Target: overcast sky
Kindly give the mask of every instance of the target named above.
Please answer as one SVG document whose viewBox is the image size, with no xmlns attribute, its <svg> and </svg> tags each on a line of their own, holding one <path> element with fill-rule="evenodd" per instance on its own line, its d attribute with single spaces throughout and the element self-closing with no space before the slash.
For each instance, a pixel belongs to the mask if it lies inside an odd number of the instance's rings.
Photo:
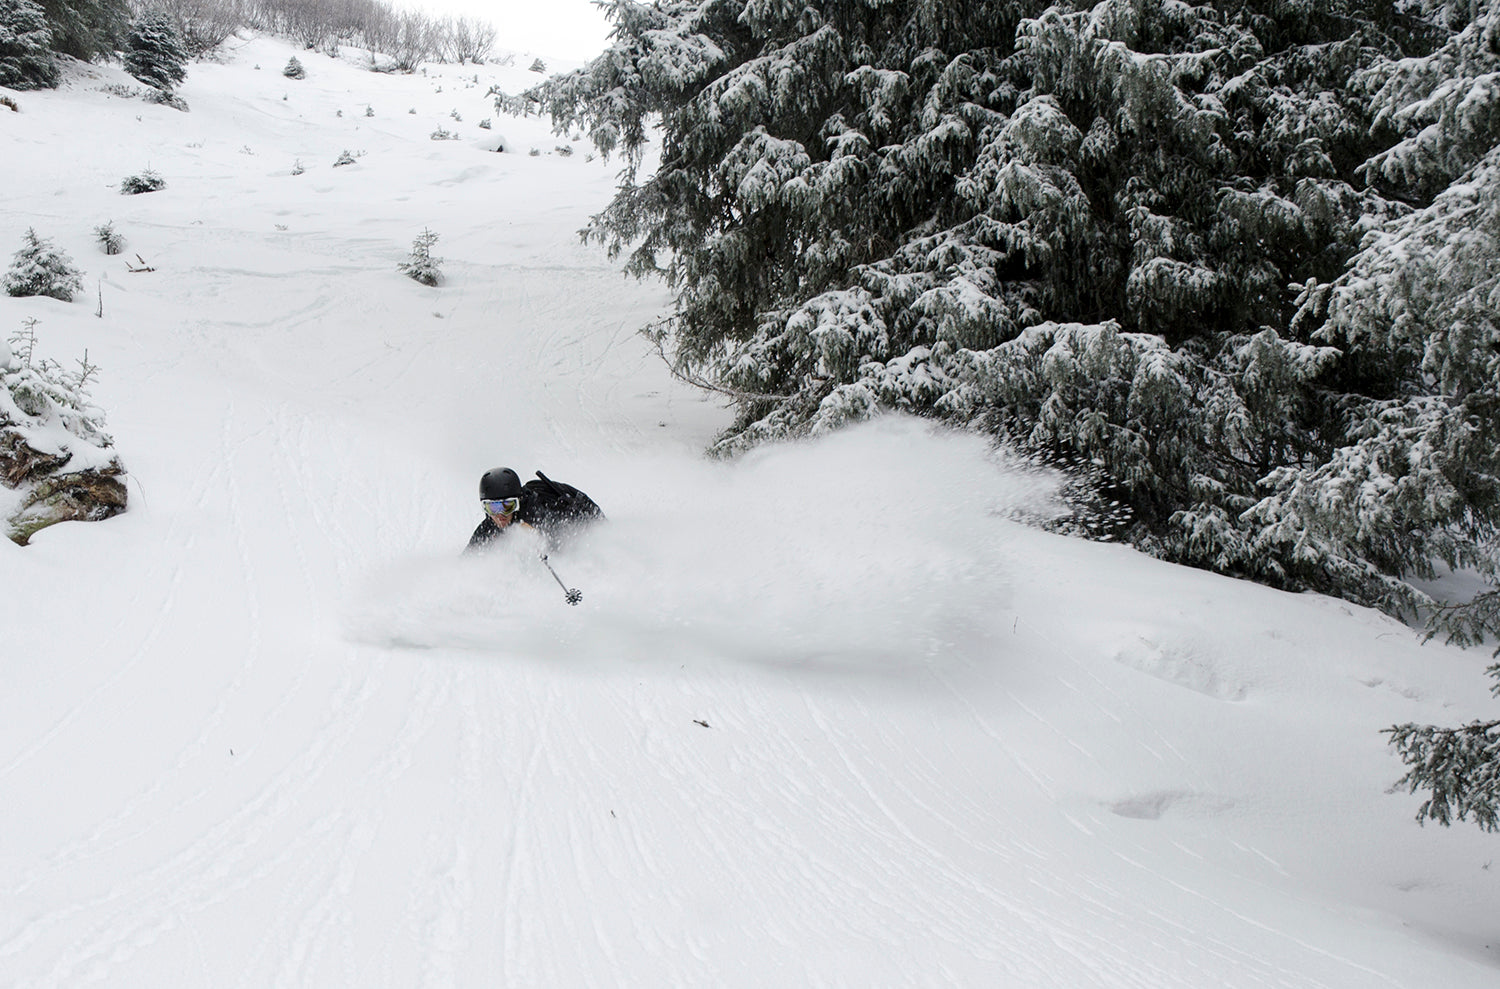
<svg viewBox="0 0 1500 989">
<path fill-rule="evenodd" d="M 497 27 L 496 48 L 527 52 L 575 61 L 587 60 L 602 51 L 605 45 L 609 26 L 601 10 L 589 0 L 407 0 L 405 6 L 438 14 L 466 14 L 487 20 Z"/>
</svg>

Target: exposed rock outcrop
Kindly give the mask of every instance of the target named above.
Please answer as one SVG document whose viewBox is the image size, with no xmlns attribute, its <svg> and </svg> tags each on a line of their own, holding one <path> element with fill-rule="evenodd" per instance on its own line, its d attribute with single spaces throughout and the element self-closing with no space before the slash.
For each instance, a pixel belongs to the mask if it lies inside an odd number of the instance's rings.
<svg viewBox="0 0 1500 989">
<path fill-rule="evenodd" d="M 9 513 L 4 523 L 6 537 L 23 546 L 37 531 L 62 521 L 97 521 L 120 514 L 127 506 L 127 490 L 123 480 L 125 470 L 117 457 L 102 467 L 68 471 L 72 454 L 52 454 L 33 449 L 15 430 L 0 428 L 0 484 L 21 494 L 20 501 Z"/>
<path fill-rule="evenodd" d="M 0 527 L 7 538 L 24 546 L 37 531 L 62 521 L 105 519 L 125 511 L 127 502 L 124 467 L 112 448 L 112 439 L 102 430 L 103 414 L 88 398 L 87 384 L 94 369 L 84 360 L 78 373 L 69 374 L 50 361 L 32 362 L 35 339 L 29 328 L 20 338 L 25 352 L 19 358 L 7 341 L 0 340 Z"/>
</svg>

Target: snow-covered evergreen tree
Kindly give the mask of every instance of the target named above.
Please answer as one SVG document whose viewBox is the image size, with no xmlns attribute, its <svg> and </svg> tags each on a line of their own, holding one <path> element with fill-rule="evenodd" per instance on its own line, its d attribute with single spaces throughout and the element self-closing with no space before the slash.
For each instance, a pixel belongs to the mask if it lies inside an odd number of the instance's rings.
<svg viewBox="0 0 1500 989">
<path fill-rule="evenodd" d="M 716 447 L 723 453 L 900 408 L 986 429 L 1041 456 L 1092 464 L 1131 509 L 1128 538 L 1160 556 L 1286 587 L 1324 590 L 1407 617 L 1433 615 L 1432 631 L 1468 643 L 1500 634 L 1500 25 L 1497 0 L 1421 0 L 1404 6 L 1106 0 L 1083 9 L 1022 0 L 659 0 L 648 5 L 616 0 L 614 44 L 595 62 L 500 105 L 551 112 L 559 131 L 584 126 L 602 152 L 623 154 L 628 166 L 622 190 L 586 233 L 628 256 L 631 272 L 664 275 L 677 291 L 676 313 L 655 332 L 683 375 L 734 395 L 740 415 Z M 1392 738 L 1411 770 L 1404 782 L 1432 793 L 1422 815 L 1495 826 L 1500 745 L 1492 722 L 1456 729 L 1399 725 Z M 1413 583 L 1442 565 L 1468 569 L 1491 582 L 1473 601 L 1435 602 Z M 644 147 L 660 120 L 660 166 L 643 176 Z"/>
<path fill-rule="evenodd" d="M 172 18 L 167 14 L 157 11 L 147 11 L 132 23 L 127 35 L 123 57 L 124 66 L 131 75 L 157 90 L 170 92 L 185 79 L 188 54 Z"/>
<path fill-rule="evenodd" d="M 283 70 L 283 75 L 288 78 L 299 80 L 305 78 L 306 74 L 306 70 L 300 61 L 296 56 L 291 56 Z"/>
<path fill-rule="evenodd" d="M 442 259 L 434 256 L 430 251 L 439 238 L 438 234 L 424 228 L 423 232 L 415 238 L 410 254 L 398 266 L 401 271 L 416 281 L 429 286 L 436 286 L 440 283 Z"/>
<path fill-rule="evenodd" d="M 131 12 L 127 0 L 41 0 L 53 38 L 53 47 L 55 51 L 88 61 L 110 54 L 122 43 L 130 21 Z"/>
<path fill-rule="evenodd" d="M 33 0 L 0 0 L 0 86 L 16 89 L 45 88 L 55 86 L 58 79 L 58 68 L 52 50 L 52 35 L 41 6 Z"/>
<path fill-rule="evenodd" d="M 166 182 L 157 172 L 148 168 L 138 174 L 126 177 L 121 184 L 121 193 L 125 195 L 137 195 L 159 191 L 166 187 Z"/>
<path fill-rule="evenodd" d="M 1373 229 L 1341 278 L 1307 285 L 1299 317 L 1323 340 L 1386 377 L 1383 391 L 1351 398 L 1342 409 L 1349 441 L 1322 464 L 1283 467 L 1272 479 L 1273 493 L 1256 507 L 1255 517 L 1269 523 L 1264 535 L 1326 569 L 1337 565 L 1397 607 L 1430 609 L 1434 630 L 1465 644 L 1493 638 L 1500 627 L 1500 11 L 1493 1 L 1434 11 L 1453 32 L 1433 54 L 1379 62 L 1356 80 L 1369 95 L 1379 123 L 1395 128 L 1401 139 L 1363 165 L 1372 184 L 1415 208 Z M 1417 816 L 1442 823 L 1470 818 L 1488 831 L 1500 828 L 1500 721 L 1449 728 L 1408 724 L 1392 728 L 1392 741 L 1409 770 L 1401 782 L 1430 794 Z M 1484 576 L 1490 587 L 1468 601 L 1434 602 L 1400 578 L 1430 575 L 1438 562 Z"/>
<path fill-rule="evenodd" d="M 1340 410 L 1347 442 L 1315 464 L 1287 465 L 1267 480 L 1273 493 L 1256 507 L 1254 518 L 1268 527 L 1263 538 L 1300 547 L 1300 554 L 1322 565 L 1328 561 L 1369 584 L 1371 594 L 1402 607 L 1433 604 L 1399 578 L 1430 575 L 1433 562 L 1474 569 L 1494 582 L 1499 575 L 1495 554 L 1500 536 L 1500 272 L 1500 47 L 1500 20 L 1493 0 L 1477 7 L 1476 15 L 1431 56 L 1381 61 L 1355 80 L 1370 95 L 1378 123 L 1399 126 L 1400 141 L 1368 159 L 1362 170 L 1373 183 L 1417 209 L 1404 208 L 1372 230 L 1343 275 L 1305 286 L 1295 325 L 1346 354 L 1345 361 L 1381 375 L 1375 386 L 1345 397 Z M 1474 606 L 1438 610 L 1442 630 L 1466 642 L 1483 632 L 1484 599 Z"/>
<path fill-rule="evenodd" d="M 1488 482 L 1500 425 L 1477 382 L 1493 380 L 1485 299 L 1493 272 L 1483 155 L 1494 145 L 1493 0 L 1462 7 L 1207 3 L 1107 0 L 1081 10 L 1022 0 L 807 0 L 660 0 L 647 6 L 618 0 L 613 46 L 588 66 L 500 104 L 549 111 L 560 131 L 583 126 L 601 150 L 625 155 L 626 184 L 587 232 L 628 257 L 631 272 L 664 275 L 677 291 L 676 313 L 658 332 L 682 374 L 734 394 L 740 415 L 716 448 L 730 453 L 765 439 L 817 432 L 894 408 L 984 428 L 1042 456 L 1096 464 L 1132 512 L 1128 538 L 1160 556 L 1288 587 L 1313 587 L 1410 615 L 1424 597 L 1408 581 L 1441 560 L 1484 567 L 1500 505 Z M 659 118 L 663 148 L 654 174 L 640 173 L 647 140 Z M 1361 307 L 1389 310 L 1389 333 L 1367 323 Z M 1429 259 L 1386 278 L 1417 249 Z M 1468 286 L 1441 304 L 1436 285 Z"/>
<path fill-rule="evenodd" d="M 74 294 L 83 287 L 80 273 L 66 253 L 54 247 L 49 240 L 36 234 L 35 229 L 27 229 L 22 248 L 14 254 L 12 265 L 4 277 L 4 286 L 10 297 L 47 296 L 64 301 L 71 301 Z"/>
<path fill-rule="evenodd" d="M 112 220 L 94 228 L 95 238 L 101 249 L 106 255 L 117 255 L 123 250 L 125 243 L 123 235 L 116 230 Z"/>
</svg>

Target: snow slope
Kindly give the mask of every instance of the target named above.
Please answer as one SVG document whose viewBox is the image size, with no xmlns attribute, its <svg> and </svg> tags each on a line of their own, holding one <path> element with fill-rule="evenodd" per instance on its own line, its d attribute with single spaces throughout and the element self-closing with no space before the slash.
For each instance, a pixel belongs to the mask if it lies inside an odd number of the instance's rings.
<svg viewBox="0 0 1500 989">
<path fill-rule="evenodd" d="M 0 250 L 34 225 L 87 269 L 87 300 L 0 299 L 0 329 L 35 315 L 41 352 L 68 364 L 86 348 L 103 373 L 94 391 L 132 478 L 132 510 L 106 523 L 54 526 L 23 550 L 0 540 L 0 985 L 17 986 L 946 985 L 1040 987 L 1491 987 L 1500 983 L 1500 845 L 1472 827 L 1418 829 L 1413 796 L 1385 792 L 1400 770 L 1378 731 L 1391 723 L 1493 716 L 1481 653 L 1428 645 L 1385 617 L 1314 595 L 1293 596 L 1018 526 L 1012 514 L 1048 510 L 1047 481 L 1010 468 L 976 441 L 899 418 L 718 464 L 697 455 L 726 414 L 674 381 L 634 331 L 668 304 L 662 287 L 630 282 L 574 232 L 610 197 L 616 166 L 560 154 L 543 124 L 504 118 L 482 131 L 492 80 L 513 91 L 537 77 L 506 66 L 385 77 L 315 54 L 301 83 L 280 76 L 290 47 L 254 38 L 219 63 L 191 66 L 185 114 L 100 92 L 118 70 L 75 67 L 60 92 L 16 94 L 22 114 L 0 113 Z M 500 463 L 578 483 L 604 506 L 611 523 L 551 556 L 584 603 L 571 609 L 523 539 L 481 558 L 458 555 L 474 524 L 477 475 Z M 430 290 L 395 269 L 424 226 L 439 233 L 447 284 Z M 164 192 L 123 198 L 118 181 L 149 165 L 169 182 Z M 130 242 L 124 258 L 98 254 L 89 231 L 110 219 Z"/>
</svg>

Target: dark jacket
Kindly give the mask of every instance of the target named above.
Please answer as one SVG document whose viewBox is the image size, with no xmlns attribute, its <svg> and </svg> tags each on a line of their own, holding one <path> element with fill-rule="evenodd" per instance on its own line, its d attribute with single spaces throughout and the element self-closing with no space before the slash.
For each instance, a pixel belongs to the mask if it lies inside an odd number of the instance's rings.
<svg viewBox="0 0 1500 989">
<path fill-rule="evenodd" d="M 466 550 L 476 550 L 484 547 L 494 540 L 502 537 L 509 530 L 522 522 L 525 511 L 525 503 L 523 498 L 522 507 L 517 513 L 510 526 L 505 529 L 500 528 L 487 515 L 475 530 L 468 543 Z"/>
<path fill-rule="evenodd" d="M 550 545 L 555 545 L 559 537 L 567 530 L 580 524 L 603 519 L 603 513 L 588 496 L 573 486 L 551 481 L 538 471 L 538 480 L 529 481 L 522 487 L 521 504 L 510 525 L 502 530 L 487 515 L 473 533 L 467 547 L 469 551 L 482 548 L 520 524 L 541 532 Z"/>
</svg>

